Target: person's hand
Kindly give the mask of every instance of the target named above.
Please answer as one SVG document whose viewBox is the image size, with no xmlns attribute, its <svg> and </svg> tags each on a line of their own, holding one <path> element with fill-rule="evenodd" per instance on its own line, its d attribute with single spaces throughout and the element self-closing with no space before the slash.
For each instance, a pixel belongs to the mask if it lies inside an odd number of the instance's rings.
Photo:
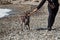
<svg viewBox="0 0 60 40">
<path fill-rule="evenodd" d="M 35 12 L 39 9 L 36 8 L 31 12 Z"/>
<path fill-rule="evenodd" d="M 27 15 L 30 16 L 39 9 L 35 8 L 32 12 L 30 12 L 30 14 Z"/>
<path fill-rule="evenodd" d="M 50 6 L 53 10 L 55 7 L 54 5 L 50 5 Z"/>
<path fill-rule="evenodd" d="M 53 4 L 49 4 L 52 9 L 56 8 L 55 7 L 54 2 Z"/>
</svg>

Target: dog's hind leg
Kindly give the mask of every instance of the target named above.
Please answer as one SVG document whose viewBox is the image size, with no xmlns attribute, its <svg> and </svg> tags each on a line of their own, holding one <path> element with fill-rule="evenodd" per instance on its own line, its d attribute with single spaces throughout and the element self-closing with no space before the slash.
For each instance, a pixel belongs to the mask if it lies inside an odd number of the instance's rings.
<svg viewBox="0 0 60 40">
<path fill-rule="evenodd" d="M 21 31 L 24 31 L 24 24 L 25 23 L 21 22 Z"/>
</svg>

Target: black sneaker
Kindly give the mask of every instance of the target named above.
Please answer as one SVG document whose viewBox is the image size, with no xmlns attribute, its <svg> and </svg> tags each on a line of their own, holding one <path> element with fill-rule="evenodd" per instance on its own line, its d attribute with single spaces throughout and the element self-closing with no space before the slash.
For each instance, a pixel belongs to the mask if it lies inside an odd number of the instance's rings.
<svg viewBox="0 0 60 40">
<path fill-rule="evenodd" d="M 51 31 L 53 29 L 49 27 L 48 30 L 49 31 Z"/>
</svg>

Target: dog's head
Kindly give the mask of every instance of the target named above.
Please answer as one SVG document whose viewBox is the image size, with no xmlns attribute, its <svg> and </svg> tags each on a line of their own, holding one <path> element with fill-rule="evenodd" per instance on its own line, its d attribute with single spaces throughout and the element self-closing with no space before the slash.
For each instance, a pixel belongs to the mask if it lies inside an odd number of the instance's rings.
<svg viewBox="0 0 60 40">
<path fill-rule="evenodd" d="M 23 21 L 27 20 L 27 22 L 29 18 L 28 14 L 30 14 L 30 11 L 25 11 L 23 15 L 21 17 L 22 22 Z"/>
<path fill-rule="evenodd" d="M 28 16 L 29 13 L 30 15 L 30 11 L 25 11 L 24 14 L 26 16 Z"/>
</svg>

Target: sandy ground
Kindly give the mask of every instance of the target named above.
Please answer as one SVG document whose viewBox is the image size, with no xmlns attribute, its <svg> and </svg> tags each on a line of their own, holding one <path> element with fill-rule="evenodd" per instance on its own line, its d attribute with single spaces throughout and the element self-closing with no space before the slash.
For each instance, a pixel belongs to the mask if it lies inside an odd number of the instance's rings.
<svg viewBox="0 0 60 40">
<path fill-rule="evenodd" d="M 13 9 L 13 11 L 11 13 L 12 13 L 10 16 L 6 17 L 0 19 L 0 40 L 60 40 L 60 21 L 59 20 L 60 20 L 60 12 L 58 12 L 57 16 L 56 16 L 56 19 L 54 25 L 53 25 L 53 30 L 49 32 L 47 30 L 46 28 L 47 28 L 47 19 L 48 19 L 48 12 L 47 12 L 47 8 L 45 8 L 43 7 L 40 11 L 37 12 L 35 12 L 39 14 L 32 15 L 30 19 L 30 28 L 31 28 L 31 30 L 24 29 L 24 31 L 21 31 L 21 25 L 20 25 L 20 15 L 22 15 L 24 11 L 26 11 L 26 10 L 31 10 L 32 7 L 27 5 L 1 5 L 0 8 L 9 8 L 9 9 Z M 36 30 L 39 29 L 39 30 Z M 42 11 L 42 10 L 44 10 Z M 28 7 L 27 6 L 28 6 Z M 29 9 L 28 8 L 29 8 Z M 59 11 L 60 11 L 60 10 Z M 13 14 L 13 15 L 12 15 Z"/>
</svg>

